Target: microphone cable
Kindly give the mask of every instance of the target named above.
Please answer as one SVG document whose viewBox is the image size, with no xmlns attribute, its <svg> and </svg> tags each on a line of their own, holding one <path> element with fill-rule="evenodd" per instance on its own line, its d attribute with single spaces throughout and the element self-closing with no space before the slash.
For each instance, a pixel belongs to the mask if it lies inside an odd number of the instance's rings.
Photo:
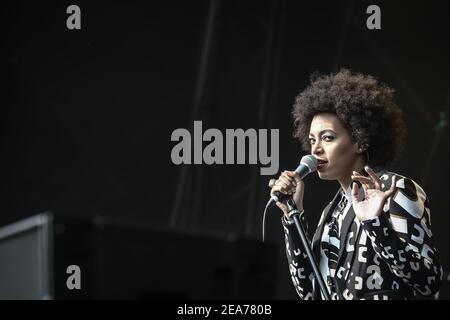
<svg viewBox="0 0 450 320">
<path fill-rule="evenodd" d="M 271 205 L 273 201 L 273 198 L 270 198 L 265 207 L 263 215 L 262 228 L 262 241 L 264 244 L 265 240 L 265 222 L 266 218 L 267 210 Z M 268 186 L 271 188 L 273 187 L 276 181 L 276 179 L 271 179 L 269 182 Z"/>
<path fill-rule="evenodd" d="M 264 211 L 263 215 L 262 228 L 262 241 L 264 244 L 265 240 L 265 224 L 267 209 L 269 208 L 270 200 L 269 200 L 266 205 Z"/>
</svg>

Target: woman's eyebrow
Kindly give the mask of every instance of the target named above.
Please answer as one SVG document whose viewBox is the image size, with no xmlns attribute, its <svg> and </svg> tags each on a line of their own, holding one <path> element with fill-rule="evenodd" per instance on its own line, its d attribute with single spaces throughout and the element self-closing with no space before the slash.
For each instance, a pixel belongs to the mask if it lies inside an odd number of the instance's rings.
<svg viewBox="0 0 450 320">
<path fill-rule="evenodd" d="M 331 129 L 325 129 L 321 131 L 320 130 L 319 135 L 323 135 L 321 134 L 328 132 L 335 134 L 337 134 Z M 315 136 L 311 133 L 309 133 L 309 136 Z"/>
</svg>

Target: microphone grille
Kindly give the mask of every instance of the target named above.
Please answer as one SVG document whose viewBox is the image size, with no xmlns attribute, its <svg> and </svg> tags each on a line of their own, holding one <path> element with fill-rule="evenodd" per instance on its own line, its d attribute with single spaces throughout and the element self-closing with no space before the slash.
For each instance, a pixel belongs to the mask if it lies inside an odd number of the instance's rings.
<svg viewBox="0 0 450 320">
<path fill-rule="evenodd" d="M 304 156 L 303 156 L 300 162 L 301 163 L 306 165 L 310 168 L 311 172 L 316 171 L 317 169 L 317 158 L 312 155 L 306 155 Z"/>
</svg>

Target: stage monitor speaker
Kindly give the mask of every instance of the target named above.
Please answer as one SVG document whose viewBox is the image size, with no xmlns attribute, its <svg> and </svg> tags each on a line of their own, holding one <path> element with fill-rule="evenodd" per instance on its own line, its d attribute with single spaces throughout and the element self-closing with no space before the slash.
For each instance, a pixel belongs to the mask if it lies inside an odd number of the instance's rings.
<svg viewBox="0 0 450 320">
<path fill-rule="evenodd" d="M 261 243 L 260 239 L 249 239 L 235 235 L 223 236 L 216 234 L 155 228 L 138 222 L 113 220 L 99 217 L 79 219 L 60 218 L 48 212 L 12 224 L 0 229 L 0 298 L 5 299 L 208 299 L 274 299 L 277 269 L 277 253 L 274 245 Z M 73 270 L 72 266 L 79 268 L 80 288 L 68 287 Z"/>
<path fill-rule="evenodd" d="M 43 213 L 0 228 L 0 299 L 31 299 L 35 300 L 40 299 L 53 299 L 53 267 L 52 244 L 52 216 L 48 213 Z"/>
</svg>

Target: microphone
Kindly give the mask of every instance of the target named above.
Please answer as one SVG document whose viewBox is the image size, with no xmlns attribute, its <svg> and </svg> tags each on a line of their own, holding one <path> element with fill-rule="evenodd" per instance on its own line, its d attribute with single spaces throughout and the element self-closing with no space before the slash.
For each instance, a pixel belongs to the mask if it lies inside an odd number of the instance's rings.
<svg viewBox="0 0 450 320">
<path fill-rule="evenodd" d="M 295 170 L 295 172 L 299 175 L 300 179 L 304 178 L 309 174 L 317 170 L 317 159 L 312 155 L 305 155 L 307 156 L 303 156 L 298 166 Z M 271 197 L 267 205 L 267 207 L 269 207 L 273 206 L 276 202 L 280 201 L 284 201 L 286 199 L 290 197 L 290 195 L 284 194 L 278 191 L 276 191 Z"/>
</svg>

